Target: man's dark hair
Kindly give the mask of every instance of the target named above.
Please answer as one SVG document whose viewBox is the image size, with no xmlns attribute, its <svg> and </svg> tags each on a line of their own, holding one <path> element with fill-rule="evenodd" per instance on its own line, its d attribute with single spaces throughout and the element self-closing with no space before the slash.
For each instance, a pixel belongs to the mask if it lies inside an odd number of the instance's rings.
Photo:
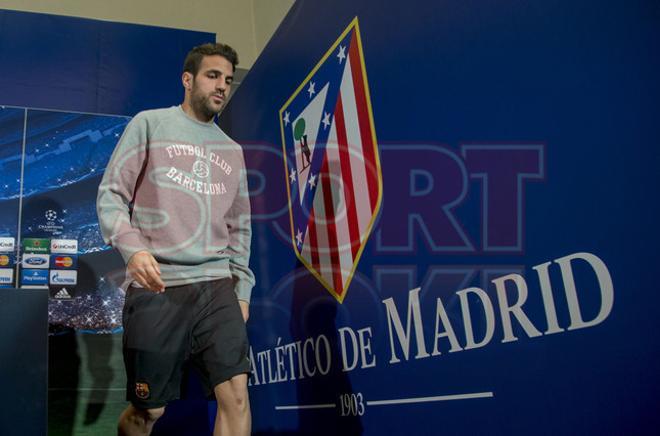
<svg viewBox="0 0 660 436">
<path fill-rule="evenodd" d="M 225 44 L 217 43 L 207 43 L 193 48 L 187 55 L 184 62 L 183 69 L 184 72 L 188 72 L 195 76 L 199 70 L 200 65 L 203 58 L 205 56 L 219 55 L 225 57 L 232 65 L 234 71 L 239 62 L 237 52 L 231 47 Z"/>
</svg>

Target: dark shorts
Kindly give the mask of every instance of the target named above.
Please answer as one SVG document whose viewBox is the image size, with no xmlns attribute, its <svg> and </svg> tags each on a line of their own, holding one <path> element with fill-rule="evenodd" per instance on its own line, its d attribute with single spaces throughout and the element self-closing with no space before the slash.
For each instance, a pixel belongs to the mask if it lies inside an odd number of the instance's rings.
<svg viewBox="0 0 660 436">
<path fill-rule="evenodd" d="M 128 287 L 123 312 L 123 353 L 127 376 L 127 399 L 136 407 L 144 409 L 161 407 L 180 397 L 181 384 L 185 368 L 189 365 L 197 370 L 208 395 L 212 394 L 215 386 L 239 374 L 249 373 L 248 344 L 246 329 L 235 292 L 232 278 L 166 288 L 165 292 L 160 294 L 141 288 Z"/>
</svg>

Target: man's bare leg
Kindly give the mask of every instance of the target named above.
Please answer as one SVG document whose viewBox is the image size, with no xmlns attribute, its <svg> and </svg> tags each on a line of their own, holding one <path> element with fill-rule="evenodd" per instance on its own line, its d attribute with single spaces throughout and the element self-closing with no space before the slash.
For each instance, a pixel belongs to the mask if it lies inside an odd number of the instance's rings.
<svg viewBox="0 0 660 436">
<path fill-rule="evenodd" d="M 131 404 L 124 410 L 120 416 L 118 427 L 118 436 L 148 436 L 151 432 L 154 424 L 164 413 L 165 408 L 164 407 L 153 409 L 138 409 Z"/>
<path fill-rule="evenodd" d="M 249 436 L 251 433 L 251 416 L 247 385 L 247 374 L 240 374 L 227 381 L 215 386 L 214 391 L 218 406 L 214 429 L 214 436 Z"/>
</svg>

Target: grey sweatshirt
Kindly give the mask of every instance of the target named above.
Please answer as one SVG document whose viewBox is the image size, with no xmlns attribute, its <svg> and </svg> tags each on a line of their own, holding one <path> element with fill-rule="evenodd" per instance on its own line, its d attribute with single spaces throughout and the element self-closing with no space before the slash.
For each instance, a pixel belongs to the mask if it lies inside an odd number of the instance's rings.
<svg viewBox="0 0 660 436">
<path fill-rule="evenodd" d="M 249 301 L 255 277 L 248 267 L 251 241 L 250 208 L 244 159 L 241 147 L 232 140 L 214 123 L 202 123 L 188 116 L 179 105 L 171 108 L 146 111 L 137 114 L 127 126 L 111 158 L 98 191 L 97 210 L 100 226 L 105 242 L 118 249 L 126 263 L 135 252 L 148 250 L 159 262 L 162 279 L 167 287 L 233 276 L 236 280 L 235 292 L 240 300 Z"/>
</svg>

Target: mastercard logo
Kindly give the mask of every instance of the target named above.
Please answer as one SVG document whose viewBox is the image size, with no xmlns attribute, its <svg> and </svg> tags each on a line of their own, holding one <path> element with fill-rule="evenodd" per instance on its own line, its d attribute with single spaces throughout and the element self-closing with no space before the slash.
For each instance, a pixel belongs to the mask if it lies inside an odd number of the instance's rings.
<svg viewBox="0 0 660 436">
<path fill-rule="evenodd" d="M 72 266 L 73 265 L 73 261 L 71 257 L 65 256 L 59 256 L 61 257 L 56 257 L 55 262 L 55 266 L 60 267 L 67 268 Z"/>
<path fill-rule="evenodd" d="M 6 255 L 0 255 L 0 266 L 6 266 L 9 264 L 10 260 L 8 256 Z"/>
</svg>

